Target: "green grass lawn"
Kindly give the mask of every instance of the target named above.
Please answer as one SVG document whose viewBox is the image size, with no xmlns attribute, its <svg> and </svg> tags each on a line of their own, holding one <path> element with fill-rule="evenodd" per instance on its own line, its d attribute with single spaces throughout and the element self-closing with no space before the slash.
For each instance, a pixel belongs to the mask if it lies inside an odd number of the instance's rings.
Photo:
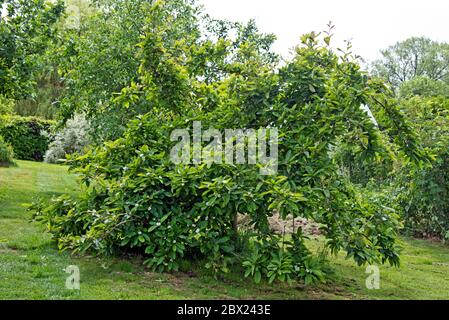
<svg viewBox="0 0 449 320">
<path fill-rule="evenodd" d="M 404 248 L 400 268 L 380 266 L 380 290 L 368 290 L 365 286 L 365 268 L 356 266 L 352 261 L 344 259 L 344 254 L 330 258 L 330 265 L 333 269 L 331 280 L 324 284 L 306 287 L 299 283 L 270 285 L 266 283 L 256 285 L 236 271 L 218 279 L 195 265 L 186 266 L 192 271 L 166 274 L 153 273 L 143 267 L 139 258 L 99 258 L 87 256 L 78 257 L 65 253 L 59 253 L 49 234 L 39 224 L 30 221 L 31 213 L 26 210 L 27 205 L 40 197 L 50 197 L 55 194 L 68 193 L 76 194 L 77 188 L 74 177 L 68 174 L 66 167 L 32 162 L 18 161 L 18 167 L 10 168 L 0 168 L 0 299 L 449 299 L 449 247 L 427 241 L 406 239 L 402 239 Z M 72 291 L 65 288 L 65 280 L 68 275 L 64 270 L 69 265 L 79 266 L 81 278 L 81 291 Z M 322 239 L 311 239 L 311 246 L 318 249 L 322 246 Z"/>
</svg>

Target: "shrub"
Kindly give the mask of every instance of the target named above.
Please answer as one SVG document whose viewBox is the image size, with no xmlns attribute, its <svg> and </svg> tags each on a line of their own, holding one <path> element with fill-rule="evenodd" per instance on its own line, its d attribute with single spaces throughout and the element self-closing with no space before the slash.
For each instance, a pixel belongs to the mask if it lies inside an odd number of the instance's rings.
<svg viewBox="0 0 449 320">
<path fill-rule="evenodd" d="M 338 60 L 329 51 L 311 46 L 300 50 L 297 59 L 282 70 L 282 79 L 278 79 L 276 73 L 252 80 L 261 86 L 253 91 L 242 82 L 229 84 L 245 93 L 237 111 L 225 104 L 210 112 L 183 115 L 181 110 L 195 110 L 184 101 L 185 107 L 177 109 L 180 115 L 166 109 L 167 104 L 131 122 L 123 137 L 72 160 L 72 166 L 88 187 L 78 200 L 65 195 L 47 204 L 43 203 L 35 205 L 36 218 L 47 225 L 62 249 L 108 253 L 124 251 L 144 253 L 147 258 L 145 263 L 157 271 L 177 270 L 182 259 L 204 259 L 205 266 L 217 272 L 226 272 L 230 262 L 238 262 L 256 282 L 265 279 L 271 282 L 277 280 L 303 279 L 307 283 L 323 280 L 324 275 L 321 265 L 304 244 L 304 237 L 299 230 L 289 239 L 269 231 L 268 218 L 277 211 L 284 220 L 289 216 L 312 219 L 323 226 L 322 231 L 332 252 L 343 250 L 360 265 L 372 262 L 398 264 L 398 249 L 395 239 L 399 224 L 395 214 L 370 201 L 339 174 L 329 152 L 329 146 L 336 143 L 336 138 L 358 133 L 345 124 L 349 116 L 361 128 L 360 133 L 381 151 L 380 145 L 382 141 L 369 117 L 360 107 L 360 101 L 368 101 L 372 91 L 365 89 L 356 98 L 350 88 L 369 85 L 353 64 Z M 257 166 L 221 164 L 191 166 L 174 164 L 168 156 L 173 145 L 170 135 L 174 129 L 189 127 L 190 117 L 220 129 L 229 128 L 236 117 L 234 111 L 242 114 L 239 125 L 246 127 L 253 123 L 261 127 L 274 126 L 280 129 L 279 149 L 281 154 L 278 176 L 261 176 Z M 248 250 L 242 254 L 237 250 L 239 235 L 235 226 L 237 212 L 249 216 L 255 229 L 245 245 Z M 267 108 L 257 114 L 244 109 L 255 107 L 252 99 L 275 80 L 279 81 L 279 95 L 266 102 Z M 310 70 L 318 59 L 323 65 L 321 77 L 310 78 Z M 301 80 L 308 91 L 296 91 L 291 83 Z M 183 98 L 187 95 L 177 94 L 166 98 Z M 127 102 L 127 91 L 120 98 Z M 184 90 L 189 88 L 181 86 L 172 90 Z"/>
<path fill-rule="evenodd" d="M 448 148 L 449 142 L 449 100 L 445 97 L 415 97 L 402 101 L 402 107 L 413 121 L 416 130 L 419 134 L 425 146 L 430 150 L 434 158 L 430 166 L 418 167 L 407 165 L 403 167 L 398 177 L 397 184 L 400 191 L 399 200 L 401 204 L 405 226 L 405 230 L 408 235 L 437 238 L 445 240 L 449 239 L 449 154 Z"/>
<path fill-rule="evenodd" d="M 449 240 L 449 176 L 448 172 L 449 166 L 449 153 L 447 150 L 449 139 L 446 137 L 444 145 L 441 143 L 441 152 L 436 155 L 436 158 L 431 167 L 416 169 L 406 168 L 400 183 L 402 186 L 399 201 L 402 206 L 405 231 L 407 235 L 428 238 L 440 239 L 444 241 Z"/>
<path fill-rule="evenodd" d="M 55 163 L 59 160 L 66 158 L 66 155 L 70 155 L 74 153 L 82 153 L 85 147 L 90 144 L 89 129 L 89 124 L 83 115 L 76 115 L 74 118 L 67 121 L 66 126 L 56 134 L 52 142 L 50 143 L 49 148 L 45 154 L 44 160 L 49 163 Z"/>
<path fill-rule="evenodd" d="M 417 77 L 405 82 L 400 86 L 399 95 L 405 99 L 409 99 L 415 96 L 428 97 L 442 97 L 449 98 L 449 84 L 443 81 L 439 80 L 433 80 L 426 77 Z"/>
<path fill-rule="evenodd" d="M 6 98 L 2 95 L 0 95 L 0 115 L 12 114 L 13 113 L 14 105 L 14 101 L 11 99 Z"/>
<path fill-rule="evenodd" d="M 14 159 L 13 161 L 14 155 L 13 148 L 9 144 L 4 141 L 3 137 L 0 136 L 0 167 L 7 167 L 13 165 L 14 165 Z"/>
<path fill-rule="evenodd" d="M 26 160 L 42 161 L 45 153 L 48 148 L 50 141 L 48 134 L 53 123 L 55 122 L 38 118 L 32 117 L 8 116 L 2 116 L 0 119 L 0 133 L 4 138 L 13 148 L 17 159 Z"/>
<path fill-rule="evenodd" d="M 145 105 L 147 113 L 131 120 L 122 136 L 71 160 L 71 167 L 80 177 L 84 187 L 79 199 L 67 195 L 34 205 L 35 217 L 46 225 L 57 241 L 60 249 L 78 252 L 92 251 L 98 253 L 133 252 L 145 255 L 145 264 L 158 271 L 178 270 L 182 259 L 201 259 L 205 266 L 217 272 L 226 272 L 230 263 L 238 263 L 257 282 L 264 278 L 269 281 L 299 279 L 308 283 L 322 280 L 324 275 L 320 259 L 313 256 L 300 229 L 290 237 L 274 233 L 269 226 L 269 218 L 276 213 L 284 220 L 290 217 L 311 219 L 319 224 L 328 248 L 335 254 L 342 250 L 359 265 L 367 263 L 388 263 L 398 266 L 399 260 L 396 238 L 399 225 L 396 214 L 367 197 L 350 183 L 341 173 L 330 151 L 340 141 L 346 141 L 369 161 L 387 156 L 387 149 L 379 128 L 385 129 L 385 137 L 409 158 L 419 160 L 425 157 L 387 86 L 381 81 L 370 79 L 363 73 L 351 54 L 337 55 L 329 47 L 330 36 L 323 41 L 314 33 L 303 36 L 301 45 L 296 48 L 296 56 L 280 69 L 264 63 L 257 46 L 242 41 L 236 50 L 226 49 L 229 44 L 223 41 L 188 44 L 184 42 L 163 42 L 171 25 L 164 24 L 163 3 L 157 2 L 149 11 L 138 55 L 141 61 L 139 83 L 132 82 L 115 97 L 114 102 L 122 113 Z M 279 130 L 279 158 L 277 175 L 260 175 L 260 166 L 248 164 L 206 163 L 191 165 L 174 163 L 169 157 L 178 141 L 170 139 L 174 129 L 191 128 L 192 121 L 201 121 L 203 127 L 223 132 L 228 128 L 275 128 Z M 243 238 L 237 227 L 237 214 L 248 217 L 253 227 L 251 233 Z M 203 67 L 211 64 L 218 67 L 219 76 L 210 78 Z M 376 126 L 361 106 L 365 104 L 370 107 L 380 126 Z"/>
</svg>

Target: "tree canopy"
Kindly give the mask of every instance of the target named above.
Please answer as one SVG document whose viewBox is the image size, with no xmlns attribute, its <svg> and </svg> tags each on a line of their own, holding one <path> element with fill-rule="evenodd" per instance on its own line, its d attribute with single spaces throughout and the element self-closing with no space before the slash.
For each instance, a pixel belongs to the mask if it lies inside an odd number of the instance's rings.
<svg viewBox="0 0 449 320">
<path fill-rule="evenodd" d="M 382 58 L 373 63 L 373 69 L 374 73 L 386 79 L 392 85 L 396 87 L 407 81 L 417 77 L 426 77 L 432 80 L 441 81 L 449 83 L 449 44 L 445 43 L 440 43 L 424 37 L 413 37 L 395 44 L 386 49 L 381 51 Z"/>
<path fill-rule="evenodd" d="M 0 17 L 0 95 L 9 98 L 17 98 L 32 94 L 34 85 L 36 80 L 36 74 L 45 67 L 44 61 L 45 57 L 44 53 L 48 48 L 52 40 L 55 36 L 55 25 L 59 18 L 64 13 L 64 5 L 62 1 L 58 1 L 54 4 L 45 0 L 30 1 L 24 0 L 1 0 L 0 7 L 5 9 L 5 15 Z"/>
</svg>

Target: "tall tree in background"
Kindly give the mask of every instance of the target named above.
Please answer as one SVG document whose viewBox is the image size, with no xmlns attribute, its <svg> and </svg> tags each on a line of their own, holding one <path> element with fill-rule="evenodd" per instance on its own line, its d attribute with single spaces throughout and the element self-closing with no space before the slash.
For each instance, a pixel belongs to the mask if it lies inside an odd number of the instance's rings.
<svg viewBox="0 0 449 320">
<path fill-rule="evenodd" d="M 445 43 L 440 43 L 424 37 L 413 37 L 401 42 L 399 42 L 385 50 L 381 51 L 382 55 L 381 59 L 374 62 L 373 67 L 373 73 L 381 77 L 386 79 L 389 83 L 395 87 L 399 87 L 403 83 L 417 77 L 425 77 L 437 81 L 449 82 L 449 44 Z"/>
<path fill-rule="evenodd" d="M 96 14 L 98 10 L 92 5 L 92 1 L 88 0 L 64 0 L 65 12 L 59 17 L 58 21 L 54 26 L 55 34 L 45 51 L 40 56 L 41 62 L 41 66 L 35 76 L 35 83 L 33 87 L 32 93 L 16 101 L 14 109 L 17 114 L 24 116 L 38 116 L 50 119 L 55 119 L 59 109 L 61 99 L 65 89 L 64 78 L 60 68 L 61 63 L 58 54 L 66 42 L 71 40 L 69 35 L 74 34 L 81 35 L 82 31 L 81 27 L 85 25 L 86 21 Z"/>
<path fill-rule="evenodd" d="M 129 120 L 150 111 L 153 106 L 142 99 L 125 105 L 133 105 L 128 107 L 115 99 L 124 89 L 128 95 L 137 99 L 140 93 L 139 87 L 132 84 L 140 83 L 138 47 L 144 33 L 144 27 L 151 14 L 151 6 L 159 1 L 126 0 L 97 0 L 88 2 L 97 12 L 80 22 L 79 30 L 65 30 L 61 36 L 53 55 L 58 62 L 60 75 L 64 80 L 64 91 L 58 104 L 59 117 L 64 121 L 71 118 L 75 113 L 85 113 L 92 124 L 94 138 L 98 142 L 119 137 L 124 131 Z M 162 19 L 170 22 L 161 39 L 154 39 L 167 46 L 166 58 L 182 62 L 193 77 L 201 77 L 209 84 L 219 81 L 235 73 L 241 73 L 242 65 L 250 64 L 257 70 L 260 66 L 277 63 L 277 55 L 269 50 L 276 37 L 260 33 L 253 21 L 243 24 L 213 19 L 201 13 L 201 7 L 193 0 L 168 0 L 164 2 L 165 9 Z M 156 68 L 159 61 L 150 59 L 154 52 L 149 52 L 148 67 Z M 155 78 L 150 81 L 159 82 L 160 88 L 166 86 L 164 79 Z M 258 53 L 256 59 L 247 53 L 254 51 Z M 239 48 L 245 43 L 246 51 Z M 187 57 L 183 50 L 189 53 Z"/>
<path fill-rule="evenodd" d="M 0 20 L 0 95 L 9 98 L 16 99 L 32 95 L 34 86 L 36 81 L 36 75 L 43 66 L 42 59 L 42 55 L 48 47 L 50 40 L 55 36 L 55 27 L 56 23 L 64 11 L 64 6 L 62 1 L 52 2 L 44 0 L 37 0 L 33 1 L 23 0 L 0 0 L 0 6 L 3 10 Z"/>
</svg>

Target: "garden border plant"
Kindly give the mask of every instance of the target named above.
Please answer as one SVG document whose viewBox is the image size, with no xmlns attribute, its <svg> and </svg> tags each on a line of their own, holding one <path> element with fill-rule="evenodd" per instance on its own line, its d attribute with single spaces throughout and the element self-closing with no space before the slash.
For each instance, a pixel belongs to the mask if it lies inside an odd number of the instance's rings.
<svg viewBox="0 0 449 320">
<path fill-rule="evenodd" d="M 13 115 L 0 116 L 0 135 L 2 135 L 5 141 L 9 143 L 13 148 L 17 159 L 24 160 L 42 161 L 45 153 L 49 146 L 50 140 L 49 133 L 56 122 L 35 117 L 24 117 Z"/>
</svg>

